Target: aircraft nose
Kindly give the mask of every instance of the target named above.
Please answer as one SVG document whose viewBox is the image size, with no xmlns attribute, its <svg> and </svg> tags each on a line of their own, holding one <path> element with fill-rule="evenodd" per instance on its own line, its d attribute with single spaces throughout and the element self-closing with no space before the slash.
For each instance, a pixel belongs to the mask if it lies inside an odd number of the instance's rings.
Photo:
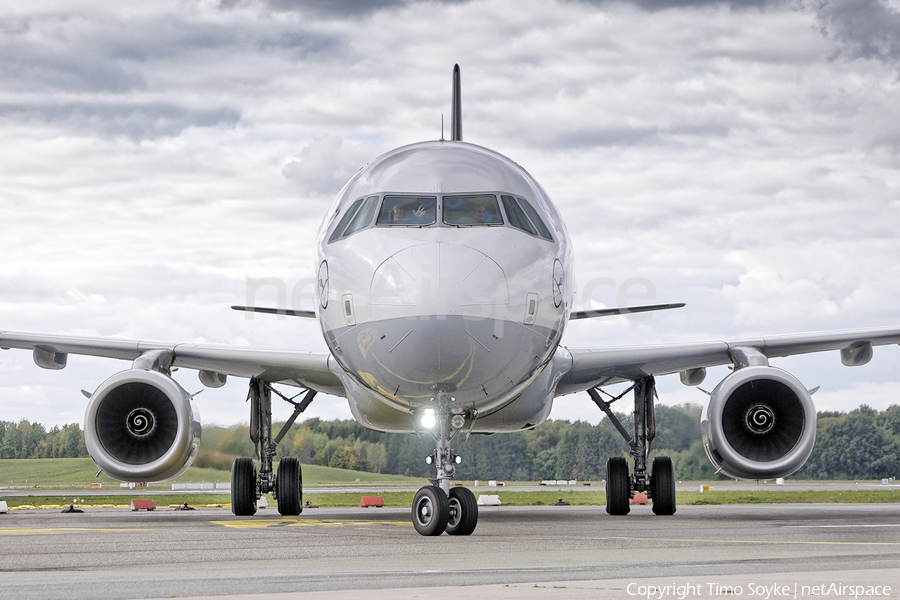
<svg viewBox="0 0 900 600">
<path fill-rule="evenodd" d="M 427 243 L 406 248 L 394 254 L 377 268 L 372 278 L 369 300 L 373 320 L 398 318 L 433 317 L 456 315 L 488 318 L 505 308 L 509 301 L 509 292 L 506 276 L 502 268 L 484 253 L 463 245 L 447 243 Z"/>
<path fill-rule="evenodd" d="M 428 401 L 438 391 L 450 392 L 458 401 L 483 402 L 489 397 L 500 399 L 543 361 L 547 336 L 539 334 L 534 328 L 508 321 L 509 290 L 506 275 L 501 267 L 483 252 L 459 244 L 431 243 L 409 247 L 397 252 L 377 268 L 372 279 L 369 300 L 372 321 L 358 325 L 353 340 L 341 345 L 346 357 L 352 355 L 366 369 L 358 369 L 359 377 L 384 396 L 407 406 L 416 406 Z"/>
</svg>

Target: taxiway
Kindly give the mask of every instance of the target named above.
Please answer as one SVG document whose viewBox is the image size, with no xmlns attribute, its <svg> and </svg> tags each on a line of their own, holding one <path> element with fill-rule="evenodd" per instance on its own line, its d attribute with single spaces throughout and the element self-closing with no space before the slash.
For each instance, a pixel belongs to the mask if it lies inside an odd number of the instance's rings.
<svg viewBox="0 0 900 600">
<path fill-rule="evenodd" d="M 597 598 L 597 581 L 645 581 L 649 578 L 716 577 L 723 581 L 753 574 L 779 575 L 785 581 L 794 574 L 834 572 L 888 584 L 900 581 L 900 504 L 800 504 L 776 505 L 681 506 L 673 517 L 656 517 L 648 506 L 634 506 L 630 515 L 616 518 L 606 515 L 602 507 L 482 507 L 478 527 L 472 537 L 420 537 L 409 524 L 409 509 L 309 508 L 299 517 L 285 518 L 268 508 L 251 518 L 235 518 L 228 509 L 201 509 L 185 512 L 162 508 L 152 512 L 85 508 L 84 514 L 64 514 L 50 510 L 18 511 L 0 516 L 0 585 L 5 597 L 27 600 L 191 597 L 362 590 L 434 589 L 438 587 L 515 585 L 537 582 L 579 582 Z M 892 597 L 900 597 L 899 583 Z"/>
</svg>

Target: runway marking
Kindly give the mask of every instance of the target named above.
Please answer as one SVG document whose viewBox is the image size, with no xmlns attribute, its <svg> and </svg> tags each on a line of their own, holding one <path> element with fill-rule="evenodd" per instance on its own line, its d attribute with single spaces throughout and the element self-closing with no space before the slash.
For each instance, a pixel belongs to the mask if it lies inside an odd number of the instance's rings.
<svg viewBox="0 0 900 600">
<path fill-rule="evenodd" d="M 47 528 L 43 529 L 23 528 L 0 528 L 0 536 L 5 535 L 50 535 L 91 531 L 94 532 L 139 532 L 148 531 L 148 529 L 124 529 L 102 528 Z"/>
<path fill-rule="evenodd" d="M 681 542 L 700 543 L 707 545 L 719 543 L 722 544 L 752 544 L 763 545 L 767 544 L 776 545 L 835 545 L 864 546 L 900 546 L 900 542 L 841 542 L 819 541 L 789 541 L 767 540 L 744 540 L 710 539 L 670 538 L 665 538 L 653 537 L 652 541 Z M 576 539 L 597 540 L 609 540 L 646 542 L 648 538 L 628 537 L 623 536 L 609 537 L 600 537 L 584 536 Z"/>
<path fill-rule="evenodd" d="M 900 524 L 875 524 L 843 525 L 830 525 L 825 524 L 821 525 L 785 525 L 784 528 L 869 528 L 892 527 L 900 527 Z"/>
<path fill-rule="evenodd" d="M 394 526 L 411 526 L 411 522 L 403 521 L 334 520 L 326 519 L 305 519 L 299 520 L 290 518 L 270 520 L 245 520 L 211 521 L 211 523 L 237 529 L 253 529 L 287 527 L 371 527 Z"/>
</svg>

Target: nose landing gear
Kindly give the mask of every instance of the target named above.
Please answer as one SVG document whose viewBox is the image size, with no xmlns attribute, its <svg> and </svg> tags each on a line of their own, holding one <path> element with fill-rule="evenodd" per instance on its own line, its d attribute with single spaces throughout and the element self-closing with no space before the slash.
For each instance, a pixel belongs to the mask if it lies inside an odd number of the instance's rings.
<svg viewBox="0 0 900 600">
<path fill-rule="evenodd" d="M 474 494 L 466 487 L 450 487 L 450 480 L 455 474 L 456 465 L 461 463 L 461 458 L 452 451 L 451 441 L 465 425 L 467 419 L 458 407 L 450 408 L 451 398 L 444 392 L 439 392 L 436 397 L 439 408 L 426 414 L 433 419 L 435 432 L 431 432 L 436 444 L 436 450 L 426 458 L 426 463 L 435 465 L 437 474 L 431 485 L 423 487 L 416 493 L 412 506 L 412 523 L 420 535 L 431 536 L 439 535 L 445 531 L 450 535 L 470 535 L 477 526 L 478 508 Z"/>
</svg>

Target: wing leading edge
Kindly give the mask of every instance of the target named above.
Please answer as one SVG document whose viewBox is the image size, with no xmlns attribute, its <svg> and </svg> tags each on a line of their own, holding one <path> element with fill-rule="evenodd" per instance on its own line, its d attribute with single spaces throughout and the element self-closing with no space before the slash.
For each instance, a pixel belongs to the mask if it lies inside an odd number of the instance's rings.
<svg viewBox="0 0 900 600">
<path fill-rule="evenodd" d="M 208 344 L 176 343 L 7 331 L 0 331 L 0 348 L 32 349 L 35 363 L 43 368 L 58 369 L 65 367 L 68 354 L 101 357 L 135 361 L 146 360 L 165 360 L 172 367 L 188 368 L 208 373 L 250 378 L 308 388 L 334 395 L 345 396 L 344 388 L 329 366 L 331 358 L 327 350 L 303 350 L 272 348 L 238 347 Z"/>
<path fill-rule="evenodd" d="M 564 395 L 618 382 L 633 381 L 646 377 L 670 374 L 741 362 L 744 349 L 752 349 L 770 358 L 840 349 L 843 363 L 848 366 L 859 366 L 871 360 L 873 346 L 900 344 L 900 327 L 892 327 L 789 334 L 730 340 L 688 343 L 594 348 L 559 348 L 571 361 L 571 367 L 561 377 L 556 394 Z"/>
</svg>

